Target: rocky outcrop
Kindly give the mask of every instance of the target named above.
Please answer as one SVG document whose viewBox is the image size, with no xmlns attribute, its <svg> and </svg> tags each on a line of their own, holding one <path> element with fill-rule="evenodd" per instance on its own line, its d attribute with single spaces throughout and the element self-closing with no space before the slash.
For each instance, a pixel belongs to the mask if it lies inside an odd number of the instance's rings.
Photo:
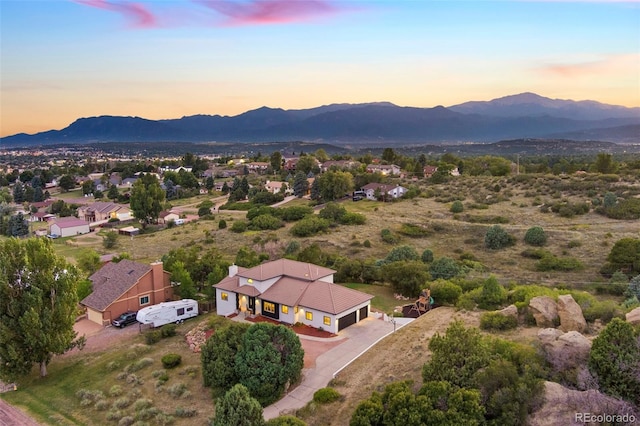
<svg viewBox="0 0 640 426">
<path fill-rule="evenodd" d="M 512 317 L 516 319 L 517 321 L 518 315 L 518 311 L 516 306 L 515 305 L 511 305 L 501 310 L 497 311 L 496 312 L 506 317 Z"/>
<path fill-rule="evenodd" d="M 638 307 L 626 314 L 626 321 L 633 325 L 637 325 L 640 324 L 640 307 Z"/>
<path fill-rule="evenodd" d="M 569 389 L 555 382 L 544 382 L 544 401 L 541 407 L 534 412 L 528 419 L 528 425 L 533 426 L 580 425 L 591 424 L 584 419 L 585 412 L 593 416 L 602 415 L 620 415 L 620 424 L 631 425 L 640 417 L 636 410 L 626 402 L 606 395 L 594 390 L 580 391 Z"/>
<path fill-rule="evenodd" d="M 537 327 L 554 327 L 557 325 L 558 317 L 558 310 L 554 299 L 548 296 L 538 296 L 531 299 L 529 303 L 529 312 L 534 316 Z"/>
<path fill-rule="evenodd" d="M 587 363 L 591 347 L 591 341 L 578 332 L 574 331 L 563 333 L 559 330 L 555 329 L 544 329 L 539 331 L 538 337 L 541 342 L 547 360 L 556 370 L 561 371 L 569 369 L 584 367 Z"/>
<path fill-rule="evenodd" d="M 586 321 L 580 307 L 570 294 L 565 295 L 558 296 L 557 307 L 558 315 L 560 319 L 560 329 L 566 332 L 571 331 L 577 331 L 581 333 L 585 331 L 587 327 Z"/>
</svg>

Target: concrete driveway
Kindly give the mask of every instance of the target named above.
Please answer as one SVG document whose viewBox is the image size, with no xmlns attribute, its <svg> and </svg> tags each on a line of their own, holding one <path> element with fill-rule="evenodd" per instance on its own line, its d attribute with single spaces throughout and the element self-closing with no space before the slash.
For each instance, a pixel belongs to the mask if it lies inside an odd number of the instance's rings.
<svg viewBox="0 0 640 426">
<path fill-rule="evenodd" d="M 300 339 L 308 339 L 329 341 L 338 340 L 342 342 L 316 358 L 315 368 L 307 368 L 302 371 L 302 381 L 297 387 L 286 394 L 282 399 L 271 405 L 264 408 L 263 417 L 267 420 L 303 407 L 313 399 L 313 394 L 318 390 L 327 386 L 330 380 L 345 367 L 376 344 L 386 336 L 405 325 L 414 320 L 410 318 L 396 318 L 395 326 L 378 314 L 374 315 L 341 331 L 339 337 L 324 339 L 307 336 L 299 335 Z"/>
</svg>

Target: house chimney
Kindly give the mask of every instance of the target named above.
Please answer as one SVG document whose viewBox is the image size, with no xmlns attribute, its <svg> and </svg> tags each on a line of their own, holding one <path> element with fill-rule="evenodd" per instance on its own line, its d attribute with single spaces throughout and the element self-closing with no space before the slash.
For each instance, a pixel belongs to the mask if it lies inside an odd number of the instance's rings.
<svg viewBox="0 0 640 426">
<path fill-rule="evenodd" d="M 234 264 L 233 264 L 229 266 L 229 277 L 233 277 L 233 276 L 237 275 L 238 271 L 238 266 Z"/>
<path fill-rule="evenodd" d="M 158 261 L 151 263 L 152 271 L 152 287 L 153 291 L 160 290 L 165 287 L 164 279 L 163 266 L 163 261 Z"/>
</svg>

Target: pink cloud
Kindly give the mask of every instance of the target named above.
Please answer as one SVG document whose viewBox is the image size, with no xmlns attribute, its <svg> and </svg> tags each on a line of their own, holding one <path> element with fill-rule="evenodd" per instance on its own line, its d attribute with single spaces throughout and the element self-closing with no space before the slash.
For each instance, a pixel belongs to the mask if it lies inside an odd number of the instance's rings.
<svg viewBox="0 0 640 426">
<path fill-rule="evenodd" d="M 601 58 L 588 61 L 561 64 L 563 63 L 548 64 L 540 68 L 543 72 L 552 74 L 567 78 L 577 78 L 585 76 L 600 75 L 610 75 L 622 72 L 626 70 L 632 70 L 637 69 L 640 59 L 640 54 L 632 53 L 634 54 L 625 54 L 611 55 Z"/>
<path fill-rule="evenodd" d="M 97 8 L 111 11 L 119 13 L 129 20 L 134 28 L 151 28 L 159 26 L 159 24 L 155 16 L 146 7 L 139 3 L 127 2 L 116 2 L 108 0 L 71 0 L 77 3 Z"/>
<path fill-rule="evenodd" d="M 194 0 L 195 2 L 215 11 L 227 18 L 222 25 L 251 25 L 288 23 L 312 20 L 322 16 L 338 13 L 339 9 L 326 1 L 318 0 L 301 0 L 297 1 L 285 0 L 255 0 L 247 2 L 216 0 Z"/>
</svg>

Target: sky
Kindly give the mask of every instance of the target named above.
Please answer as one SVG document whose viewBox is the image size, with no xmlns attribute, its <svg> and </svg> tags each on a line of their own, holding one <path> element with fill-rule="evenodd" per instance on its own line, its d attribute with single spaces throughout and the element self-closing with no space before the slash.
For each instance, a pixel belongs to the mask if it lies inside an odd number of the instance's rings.
<svg viewBox="0 0 640 426">
<path fill-rule="evenodd" d="M 151 119 L 177 118 L 197 114 L 235 115 L 264 106 L 287 109 L 300 109 L 335 103 L 392 102 L 398 105 L 420 107 L 449 106 L 472 100 L 487 100 L 529 91 L 551 98 L 595 101 L 626 106 L 640 106 L 640 2 L 600 1 L 515 1 L 399 0 L 392 1 L 260 0 L 135 0 L 0 0 L 0 136 L 62 129 L 81 117 L 105 115 L 136 116 Z"/>
</svg>

